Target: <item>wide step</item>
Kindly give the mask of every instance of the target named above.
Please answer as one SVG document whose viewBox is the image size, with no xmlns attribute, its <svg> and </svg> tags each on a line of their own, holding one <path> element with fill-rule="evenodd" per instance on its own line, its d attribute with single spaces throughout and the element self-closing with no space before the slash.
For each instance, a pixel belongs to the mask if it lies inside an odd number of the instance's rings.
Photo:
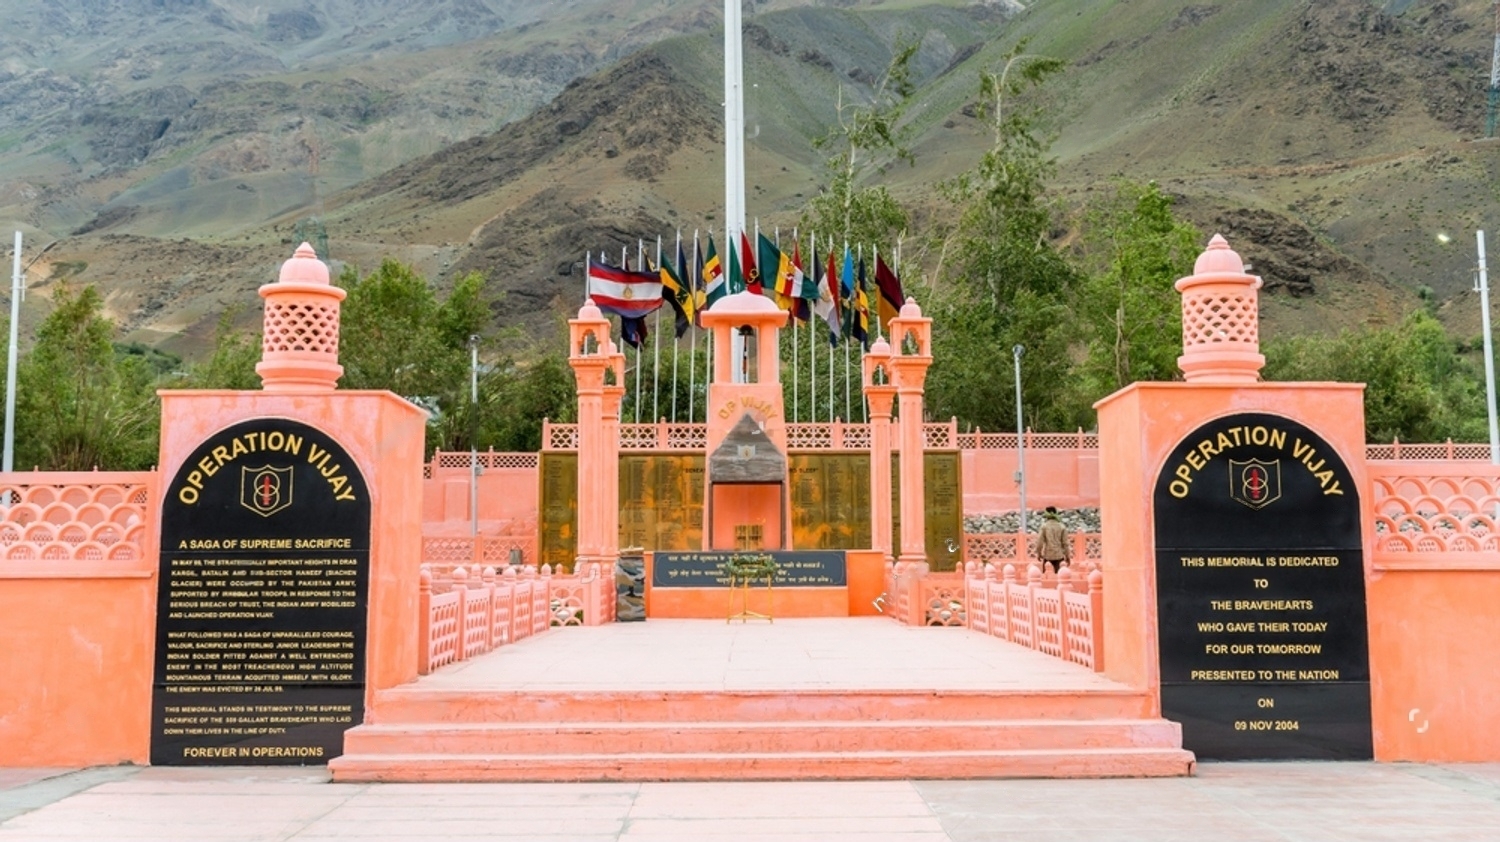
<svg viewBox="0 0 1500 842">
<path fill-rule="evenodd" d="M 1180 726 L 1162 719 L 1038 720 L 948 720 L 683 722 L 554 722 L 469 724 L 381 724 L 359 726 L 346 734 L 346 753 L 360 755 L 419 754 L 470 755 L 505 754 L 772 753 L 859 752 L 875 747 L 894 752 L 984 751 L 1179 746 Z"/>
<path fill-rule="evenodd" d="M 582 754 L 541 756 L 525 754 L 500 754 L 477 756 L 427 754 L 343 756 L 329 763 L 335 781 L 529 781 L 770 780 L 1074 777 L 1159 777 L 1192 775 L 1194 755 L 1179 748 L 1112 748 L 1106 749 L 905 752 L 871 751 L 848 753 L 787 752 L 746 754 L 690 753 Z"/>
<path fill-rule="evenodd" d="M 1155 715 L 1150 697 L 1137 691 L 925 691 L 899 690 L 822 691 L 804 690 L 768 691 L 654 691 L 524 692 L 438 691 L 399 688 L 378 694 L 367 722 L 473 724 L 559 722 L 825 721 L 1050 719 L 1055 720 L 1150 718 Z"/>
</svg>

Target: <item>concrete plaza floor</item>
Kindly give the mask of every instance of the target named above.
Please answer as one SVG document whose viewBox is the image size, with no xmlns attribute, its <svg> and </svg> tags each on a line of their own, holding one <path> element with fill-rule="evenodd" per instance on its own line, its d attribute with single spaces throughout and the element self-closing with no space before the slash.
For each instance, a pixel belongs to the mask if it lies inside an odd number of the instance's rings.
<svg viewBox="0 0 1500 842">
<path fill-rule="evenodd" d="M 569 842 L 647 842 L 651 840 L 840 840 L 914 842 L 1137 840 L 1148 842 L 1339 842 L 1350 840 L 1484 841 L 1500 839 L 1500 764 L 1436 765 L 1353 763 L 1209 763 L 1193 778 L 1141 780 L 1020 780 L 718 783 L 497 784 L 332 784 L 321 768 L 225 768 L 203 769 L 116 767 L 76 770 L 0 770 L 0 841 L 205 840 L 216 842 L 353 839 L 384 842 L 446 839 Z"/>
<path fill-rule="evenodd" d="M 829 690 L 1009 690 L 1072 691 L 1128 689 L 1084 667 L 963 628 L 909 627 L 879 616 L 844 618 L 784 618 L 770 623 L 664 619 L 553 630 L 469 660 L 448 665 L 409 686 L 422 690 L 573 691 L 642 690 L 682 691 Z"/>
</svg>

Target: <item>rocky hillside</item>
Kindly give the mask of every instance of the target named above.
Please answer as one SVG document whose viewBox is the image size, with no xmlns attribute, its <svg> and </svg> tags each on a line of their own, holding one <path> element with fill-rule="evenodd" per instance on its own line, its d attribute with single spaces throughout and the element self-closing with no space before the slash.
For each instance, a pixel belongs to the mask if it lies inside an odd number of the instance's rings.
<svg viewBox="0 0 1500 842">
<path fill-rule="evenodd" d="M 31 248 L 59 240 L 31 270 L 31 282 L 95 282 L 131 337 L 192 353 L 224 308 L 241 307 L 253 322 L 258 287 L 290 252 L 299 221 L 320 220 L 335 260 L 369 268 L 390 255 L 441 281 L 478 268 L 505 292 L 496 322 L 546 327 L 577 302 L 583 253 L 722 223 L 720 8 L 713 0 L 625 4 L 603 0 L 437 0 L 419 5 L 388 0 L 151 0 L 10 0 L 16 26 L 0 33 L 0 223 L 20 225 Z M 859 96 L 884 67 L 898 38 L 918 37 L 915 167 L 889 173 L 894 190 L 929 208 L 934 182 L 974 165 L 989 136 L 972 114 L 977 74 L 1026 37 L 1029 52 L 1065 58 L 1071 67 L 1048 91 L 1061 198 L 1075 200 L 1122 177 L 1160 181 L 1201 228 L 1223 232 L 1265 278 L 1269 328 L 1312 331 L 1399 317 L 1429 288 L 1460 335 L 1475 332 L 1468 292 L 1474 227 L 1497 217 L 1500 146 L 1482 137 L 1491 33 L 1487 0 L 1265 0 L 1253 4 L 1170 0 L 900 3 L 883 0 L 781 0 L 745 3 L 749 210 L 766 227 L 789 225 L 821 179 L 813 140 L 831 123 L 838 96 Z"/>
</svg>

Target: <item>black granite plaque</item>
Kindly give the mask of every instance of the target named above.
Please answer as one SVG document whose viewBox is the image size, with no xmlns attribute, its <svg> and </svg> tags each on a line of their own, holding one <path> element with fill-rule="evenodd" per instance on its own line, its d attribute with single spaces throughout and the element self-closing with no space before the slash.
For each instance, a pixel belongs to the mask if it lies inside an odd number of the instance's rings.
<svg viewBox="0 0 1500 842">
<path fill-rule="evenodd" d="M 363 721 L 371 511 L 367 486 L 353 459 L 334 439 L 307 425 L 286 419 L 266 418 L 243 422 L 217 433 L 194 450 L 164 491 L 151 734 L 151 762 L 156 765 L 320 764 L 342 752 L 344 730 Z"/>
<path fill-rule="evenodd" d="M 1333 448 L 1302 424 L 1270 414 L 1240 414 L 1212 421 L 1182 440 L 1164 465 L 1154 493 L 1159 647 L 1163 716 L 1183 724 L 1184 745 L 1203 759 L 1372 758 L 1368 644 L 1358 488 Z"/>
<path fill-rule="evenodd" d="M 721 572 L 721 566 L 735 553 L 722 551 L 706 552 L 659 552 L 654 554 L 651 582 L 653 588 L 705 588 L 728 587 L 728 577 Z M 767 551 L 781 568 L 774 580 L 774 587 L 846 587 L 847 571 L 844 552 L 839 551 Z"/>
</svg>

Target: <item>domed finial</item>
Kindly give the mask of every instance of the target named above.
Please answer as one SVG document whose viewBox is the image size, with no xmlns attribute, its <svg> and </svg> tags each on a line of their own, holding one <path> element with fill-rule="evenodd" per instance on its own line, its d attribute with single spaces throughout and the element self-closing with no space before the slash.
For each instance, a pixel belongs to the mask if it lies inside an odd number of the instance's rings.
<svg viewBox="0 0 1500 842">
<path fill-rule="evenodd" d="M 602 312 L 597 306 L 592 298 L 587 298 L 578 312 L 577 319 L 581 321 L 585 320 L 590 321 L 599 321 L 604 319 Z"/>
<path fill-rule="evenodd" d="M 330 281 L 330 273 L 327 265 L 319 259 L 314 248 L 307 242 L 303 242 L 295 251 L 292 258 L 284 262 L 279 273 L 279 281 L 285 283 L 296 283 L 328 285 Z"/>
<path fill-rule="evenodd" d="M 1265 360 L 1259 352 L 1258 323 L 1258 292 L 1262 279 L 1247 274 L 1242 260 L 1221 235 L 1215 234 L 1207 247 L 1196 260 L 1193 275 L 1179 279 L 1174 286 L 1182 295 L 1183 354 L 1177 360 L 1185 380 L 1192 382 L 1252 383 L 1257 381 Z"/>
<path fill-rule="evenodd" d="M 319 259 L 311 245 L 304 241 L 281 267 L 278 282 L 262 285 L 258 292 L 265 302 L 262 338 L 262 360 L 256 367 L 265 391 L 326 391 L 334 389 L 343 370 L 338 361 L 340 322 L 340 303 L 347 294 L 345 290 L 330 284 L 328 266 Z"/>
<path fill-rule="evenodd" d="M 877 356 L 890 356 L 890 346 L 885 337 L 881 336 L 875 340 L 870 349 L 870 353 Z"/>
<path fill-rule="evenodd" d="M 915 301 L 913 297 L 908 296 L 899 311 L 899 316 L 904 319 L 916 319 L 922 317 L 922 312 L 919 306 Z"/>
<path fill-rule="evenodd" d="M 1216 233 L 1211 239 L 1206 249 L 1196 260 L 1194 270 L 1195 275 L 1227 273 L 1243 274 L 1245 270 L 1241 257 L 1229 245 L 1226 239 L 1221 235 Z"/>
</svg>

